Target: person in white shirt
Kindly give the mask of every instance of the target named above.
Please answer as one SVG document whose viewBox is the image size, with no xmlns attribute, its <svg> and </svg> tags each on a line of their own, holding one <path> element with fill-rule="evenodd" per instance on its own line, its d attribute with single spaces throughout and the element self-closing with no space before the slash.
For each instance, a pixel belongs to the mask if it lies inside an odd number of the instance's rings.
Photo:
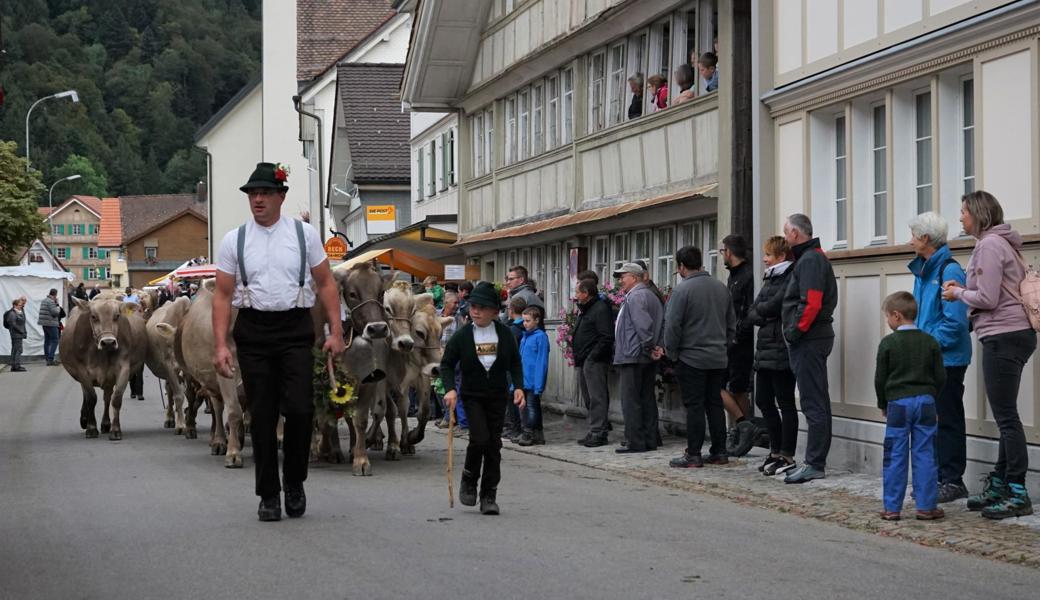
<svg viewBox="0 0 1040 600">
<path fill-rule="evenodd" d="M 281 215 L 281 208 L 286 198 L 288 169 L 272 163 L 259 163 L 246 184 L 240 188 L 248 197 L 253 219 L 225 235 L 218 250 L 212 320 L 215 340 L 214 365 L 221 375 L 232 378 L 234 361 L 227 343 L 232 307 L 239 309 L 233 332 L 244 388 L 251 405 L 251 436 L 256 468 L 256 493 L 261 499 L 258 514 L 260 521 L 280 521 L 281 506 L 276 427 L 279 415 L 284 416 L 283 466 L 286 512 L 290 517 L 301 517 L 307 507 L 303 484 L 306 478 L 313 425 L 313 387 L 312 383 L 314 332 L 310 310 L 319 294 L 331 329 L 322 351 L 336 355 L 345 350 L 341 320 L 339 294 L 319 234 L 311 225 Z"/>
</svg>

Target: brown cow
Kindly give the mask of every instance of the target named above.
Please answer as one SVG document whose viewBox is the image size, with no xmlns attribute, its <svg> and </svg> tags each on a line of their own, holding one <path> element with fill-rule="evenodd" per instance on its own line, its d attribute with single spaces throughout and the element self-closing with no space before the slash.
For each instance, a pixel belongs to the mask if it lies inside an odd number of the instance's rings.
<svg viewBox="0 0 1040 600">
<path fill-rule="evenodd" d="M 167 395 L 168 399 L 164 424 L 165 428 L 175 428 L 175 433 L 179 435 L 186 432 L 183 407 L 185 399 L 184 388 L 174 346 L 174 336 L 170 335 L 180 324 L 191 306 L 191 301 L 186 297 L 181 297 L 156 309 L 148 320 L 146 329 L 147 333 L 148 348 L 145 362 L 151 372 L 158 378 L 165 381 Z"/>
<path fill-rule="evenodd" d="M 64 369 L 80 383 L 83 395 L 80 419 L 80 425 L 89 439 L 98 437 L 95 409 L 97 397 L 94 387 L 100 387 L 104 392 L 104 411 L 100 432 L 109 432 L 109 440 L 122 440 L 120 414 L 123 394 L 132 373 L 141 369 L 145 356 L 146 341 L 145 324 L 138 305 L 113 299 L 97 299 L 90 302 L 73 297 L 76 306 L 70 315 L 63 335 L 58 343 Z"/>
</svg>

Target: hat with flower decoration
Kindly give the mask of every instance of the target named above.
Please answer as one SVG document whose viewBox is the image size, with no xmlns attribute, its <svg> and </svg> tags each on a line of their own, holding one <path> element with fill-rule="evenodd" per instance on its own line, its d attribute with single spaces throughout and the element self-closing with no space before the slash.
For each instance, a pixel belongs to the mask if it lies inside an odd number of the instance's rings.
<svg viewBox="0 0 1040 600">
<path fill-rule="evenodd" d="M 287 181 L 289 173 L 288 166 L 281 164 L 261 162 L 257 164 L 247 183 L 239 188 L 242 191 L 247 193 L 249 189 L 262 188 L 269 188 L 283 191 L 288 190 Z"/>
</svg>

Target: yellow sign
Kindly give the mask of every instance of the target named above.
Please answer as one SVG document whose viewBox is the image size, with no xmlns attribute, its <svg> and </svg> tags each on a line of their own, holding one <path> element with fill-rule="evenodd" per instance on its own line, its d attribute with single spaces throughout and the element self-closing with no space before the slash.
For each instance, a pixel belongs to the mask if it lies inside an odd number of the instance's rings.
<svg viewBox="0 0 1040 600">
<path fill-rule="evenodd" d="M 366 207 L 366 216 L 367 232 L 370 234 L 383 234 L 395 232 L 396 227 L 396 209 L 395 205 L 371 205 Z"/>
<path fill-rule="evenodd" d="M 332 237 L 325 242 L 324 249 L 328 257 L 333 260 L 342 260 L 345 256 L 348 250 L 347 243 L 338 237 Z"/>
</svg>

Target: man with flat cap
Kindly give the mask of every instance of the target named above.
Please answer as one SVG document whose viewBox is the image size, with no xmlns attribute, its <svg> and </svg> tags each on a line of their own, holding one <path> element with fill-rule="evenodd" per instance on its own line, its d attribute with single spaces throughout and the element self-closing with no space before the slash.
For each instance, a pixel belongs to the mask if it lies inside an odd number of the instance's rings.
<svg viewBox="0 0 1040 600">
<path fill-rule="evenodd" d="M 523 381 L 520 353 L 511 330 L 497 319 L 502 299 L 489 282 L 479 282 L 469 296 L 471 322 L 457 330 L 445 346 L 439 372 L 447 392 L 443 400 L 452 411 L 460 395 L 469 425 L 469 439 L 459 493 L 460 502 L 467 506 L 475 506 L 478 498 L 478 479 L 480 484 L 479 494 L 481 514 L 498 515 L 497 488 L 501 478 L 501 440 L 506 406 L 509 401 L 509 373 L 514 381 Z M 525 403 L 524 390 L 517 388 L 513 393 L 513 403 L 523 410 Z M 461 371 L 460 393 L 456 393 L 454 386 L 456 367 Z"/>
<path fill-rule="evenodd" d="M 252 219 L 225 235 L 218 249 L 212 319 L 215 341 L 214 367 L 225 377 L 233 377 L 234 362 L 227 343 L 232 307 L 240 309 L 232 332 L 245 391 L 251 405 L 251 436 L 255 465 L 256 493 L 261 499 L 258 511 L 260 521 L 279 521 L 282 513 L 280 496 L 284 481 L 286 515 L 300 518 L 307 508 L 303 484 L 307 476 L 313 413 L 312 383 L 314 331 L 310 311 L 319 295 L 331 328 L 322 350 L 335 355 L 344 351 L 338 287 L 332 275 L 320 236 L 310 224 L 280 214 L 287 193 L 288 168 L 273 163 L 259 163 L 241 191 L 247 195 Z M 276 429 L 279 414 L 284 417 L 283 452 L 283 481 L 279 480 Z"/>
</svg>

